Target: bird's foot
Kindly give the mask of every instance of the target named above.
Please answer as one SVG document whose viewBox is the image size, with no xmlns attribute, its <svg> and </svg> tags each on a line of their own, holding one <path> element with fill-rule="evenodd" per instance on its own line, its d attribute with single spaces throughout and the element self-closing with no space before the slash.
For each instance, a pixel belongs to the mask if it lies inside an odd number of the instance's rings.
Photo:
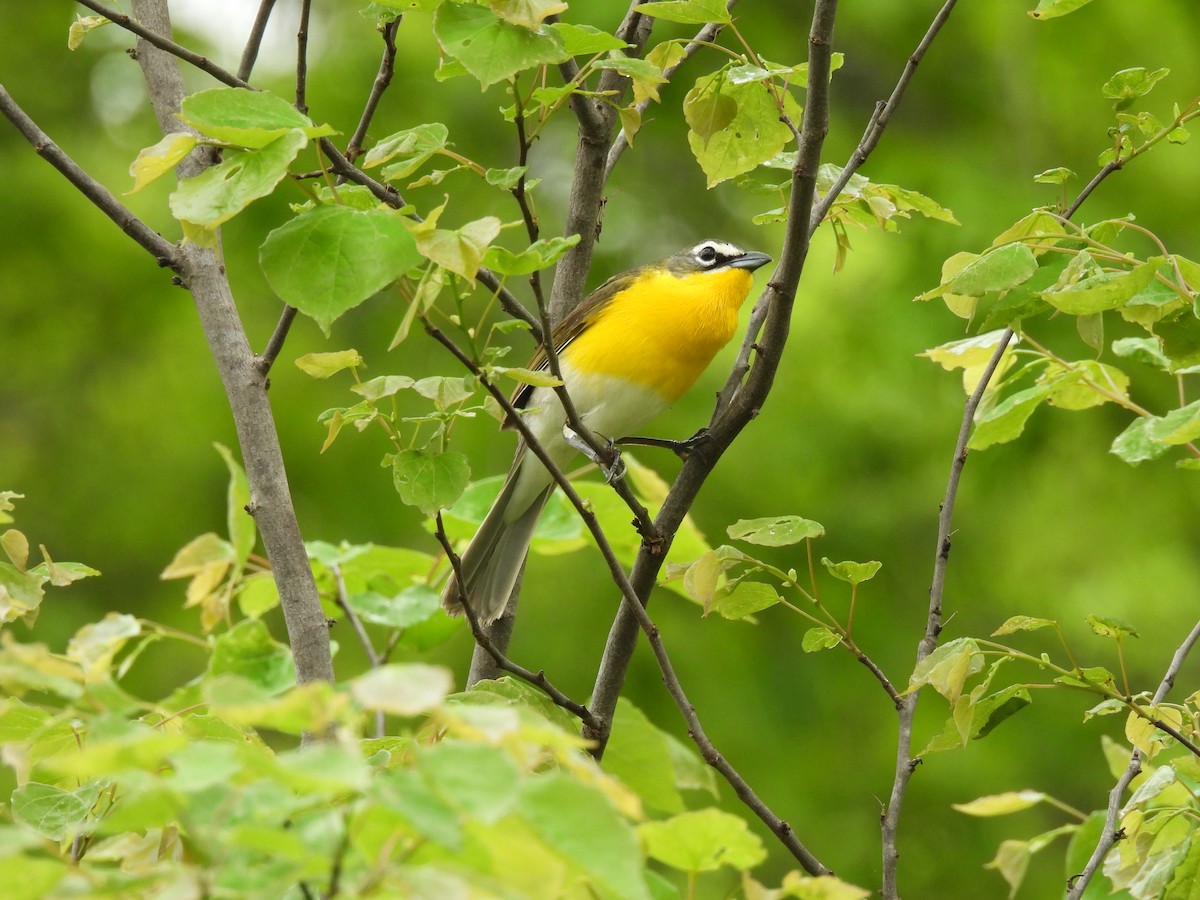
<svg viewBox="0 0 1200 900">
<path fill-rule="evenodd" d="M 608 439 L 602 452 L 598 452 L 576 432 L 568 425 L 564 425 L 562 432 L 564 440 L 572 447 L 589 459 L 593 463 L 599 467 L 604 474 L 606 483 L 610 484 L 624 477 L 626 470 L 625 464 L 621 458 L 621 451 L 614 441 Z"/>
</svg>

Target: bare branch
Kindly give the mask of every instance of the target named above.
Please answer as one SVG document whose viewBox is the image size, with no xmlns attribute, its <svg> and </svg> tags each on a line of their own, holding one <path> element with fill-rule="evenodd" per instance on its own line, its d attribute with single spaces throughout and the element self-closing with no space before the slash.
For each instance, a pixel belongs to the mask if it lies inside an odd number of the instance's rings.
<svg viewBox="0 0 1200 900">
<path fill-rule="evenodd" d="M 163 238 L 126 207 L 106 188 L 75 163 L 21 108 L 0 83 L 0 111 L 28 141 L 37 153 L 45 159 L 89 200 L 135 241 L 154 257 L 158 265 L 181 272 L 181 263 L 176 246 Z"/>
<path fill-rule="evenodd" d="M 364 626 L 350 604 L 342 570 L 339 564 L 333 562 L 330 566 L 335 582 L 335 602 L 344 613 L 363 649 L 371 669 L 380 667 L 384 660 L 376 650 Z M 386 718 L 383 710 L 375 710 L 375 737 L 382 738 L 386 732 Z"/>
<path fill-rule="evenodd" d="M 352 163 L 362 151 L 362 146 L 366 138 L 370 125 L 383 94 L 393 78 L 396 55 L 396 35 L 401 19 L 397 17 L 383 26 L 381 32 L 385 46 L 379 68 L 359 122 L 349 141 L 344 156 Z"/>
<path fill-rule="evenodd" d="M 1140 773 L 1143 756 L 1140 750 L 1135 748 L 1132 752 L 1129 764 L 1110 792 L 1102 836 L 1082 872 L 1068 880 L 1068 900 L 1080 900 L 1107 855 L 1120 838 L 1118 823 L 1124 795 L 1133 779 Z M 1176 650 L 1166 672 L 1153 697 L 1152 703 L 1157 704 L 1162 702 L 1172 687 L 1181 668 L 1200 636 L 1200 620 Z"/>
<path fill-rule="evenodd" d="M 258 11 L 240 61 L 237 76 L 244 81 L 249 79 L 258 56 L 264 34 L 274 7 L 276 0 L 261 0 Z"/>
<path fill-rule="evenodd" d="M 243 79 L 209 60 L 208 58 L 189 50 L 170 39 L 149 29 L 137 18 L 125 15 L 94 0 L 76 0 L 82 5 L 134 34 L 152 46 L 165 51 L 187 62 L 210 75 L 217 80 L 234 87 L 251 87 Z"/>
<path fill-rule="evenodd" d="M 977 385 L 965 404 L 945 495 L 940 507 L 936 553 L 925 634 L 918 647 L 916 659 L 919 663 L 935 649 L 942 626 L 942 605 L 946 569 L 949 557 L 951 520 L 958 487 L 967 456 L 967 447 L 976 409 L 1015 333 L 1006 328 Z M 882 895 L 890 900 L 898 897 L 896 881 L 899 852 L 897 844 L 899 818 L 906 790 L 918 761 L 911 759 L 912 728 L 919 694 L 914 692 L 905 696 L 898 708 L 899 729 L 895 770 L 891 795 L 881 820 L 883 863 Z"/>
<path fill-rule="evenodd" d="M 285 305 L 275 329 L 261 355 L 256 358 L 255 363 L 257 369 L 264 376 L 269 373 L 281 349 L 297 313 L 297 309 L 289 305 Z"/>
<path fill-rule="evenodd" d="M 461 560 L 455 552 L 445 532 L 440 510 L 435 517 L 436 524 L 435 535 L 448 557 L 460 588 L 461 605 L 477 644 L 487 652 L 500 670 L 508 672 L 540 689 L 558 706 L 570 712 L 586 724 L 594 725 L 596 721 L 587 707 L 571 699 L 549 681 L 542 670 L 535 673 L 513 662 L 498 648 L 485 631 L 461 587 L 465 582 L 461 568 Z"/>
<path fill-rule="evenodd" d="M 311 9 L 311 0 L 301 0 L 300 20 L 297 35 L 297 61 L 296 70 L 295 105 L 300 112 L 307 114 L 308 110 L 306 99 L 307 71 L 307 52 L 308 32 Z"/>
</svg>

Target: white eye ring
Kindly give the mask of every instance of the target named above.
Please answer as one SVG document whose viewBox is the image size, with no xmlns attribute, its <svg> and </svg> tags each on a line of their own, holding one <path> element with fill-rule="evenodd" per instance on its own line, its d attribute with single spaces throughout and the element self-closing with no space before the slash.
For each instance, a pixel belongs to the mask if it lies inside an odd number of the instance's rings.
<svg viewBox="0 0 1200 900">
<path fill-rule="evenodd" d="M 696 257 L 700 262 L 710 264 L 716 261 L 717 257 L 717 252 L 713 246 L 706 244 L 697 250 Z"/>
</svg>

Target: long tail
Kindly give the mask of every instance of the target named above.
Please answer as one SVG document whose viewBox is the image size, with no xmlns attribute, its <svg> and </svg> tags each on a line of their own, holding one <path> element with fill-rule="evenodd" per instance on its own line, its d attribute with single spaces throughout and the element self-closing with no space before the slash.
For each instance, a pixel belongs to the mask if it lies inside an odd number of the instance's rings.
<svg viewBox="0 0 1200 900">
<path fill-rule="evenodd" d="M 462 588 L 453 573 L 442 593 L 442 605 L 450 615 L 462 614 L 462 598 L 464 594 L 480 622 L 486 624 L 493 622 L 503 613 L 524 564 L 532 538 L 542 511 L 554 487 L 552 483 L 536 494 L 525 510 L 510 521 L 510 508 L 516 495 L 522 466 L 518 464 L 513 467 L 499 495 L 461 558 Z M 525 497 L 517 496 L 517 502 L 526 502 L 527 491 L 523 490 Z"/>
</svg>

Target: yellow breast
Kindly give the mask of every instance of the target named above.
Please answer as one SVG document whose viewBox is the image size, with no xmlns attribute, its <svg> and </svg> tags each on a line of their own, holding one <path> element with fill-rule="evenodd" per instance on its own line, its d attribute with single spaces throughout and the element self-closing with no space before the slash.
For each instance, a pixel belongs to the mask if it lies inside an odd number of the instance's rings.
<svg viewBox="0 0 1200 900">
<path fill-rule="evenodd" d="M 579 372 L 610 375 L 655 391 L 669 403 L 674 402 L 695 382 L 720 348 L 727 344 L 736 331 L 738 311 L 749 291 L 753 277 L 745 269 L 734 268 L 677 277 L 665 270 L 648 272 L 615 297 L 566 349 L 564 355 Z"/>
</svg>

